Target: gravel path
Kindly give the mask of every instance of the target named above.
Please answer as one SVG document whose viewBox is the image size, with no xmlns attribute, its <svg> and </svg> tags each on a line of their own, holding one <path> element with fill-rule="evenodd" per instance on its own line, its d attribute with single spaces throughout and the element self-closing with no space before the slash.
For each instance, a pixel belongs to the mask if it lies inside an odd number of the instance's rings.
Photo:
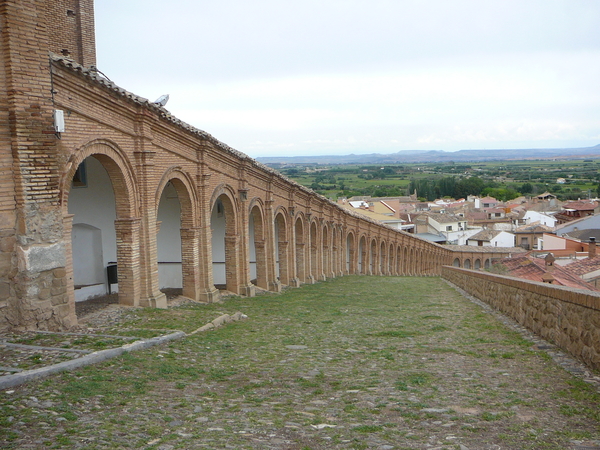
<svg viewBox="0 0 600 450">
<path fill-rule="evenodd" d="M 563 369 L 548 353 L 548 344 L 513 329 L 510 322 L 466 298 L 438 278 L 383 278 L 362 276 L 345 278 L 252 299 L 228 299 L 225 303 L 213 305 L 182 304 L 167 311 L 123 309 L 114 305 L 88 322 L 97 332 L 157 326 L 172 328 L 198 326 L 224 313 L 243 312 L 250 318 L 150 350 L 0 393 L 1 407 L 0 447 L 24 449 L 55 448 L 92 449 L 295 449 L 469 449 L 600 449 L 600 395 L 594 382 L 597 376 L 572 362 L 563 365 L 577 376 Z M 569 359 L 549 347 L 558 361 Z"/>
</svg>

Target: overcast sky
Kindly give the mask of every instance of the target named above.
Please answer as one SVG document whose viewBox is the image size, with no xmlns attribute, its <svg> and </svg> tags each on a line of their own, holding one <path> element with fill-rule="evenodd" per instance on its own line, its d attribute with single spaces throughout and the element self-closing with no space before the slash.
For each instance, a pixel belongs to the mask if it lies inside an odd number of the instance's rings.
<svg viewBox="0 0 600 450">
<path fill-rule="evenodd" d="M 120 86 L 150 100 L 170 93 L 167 109 L 174 115 L 250 156 L 368 153 L 418 149 L 431 150 L 567 147 L 600 145 L 600 0 L 253 0 L 95 0 L 98 68 Z"/>
</svg>

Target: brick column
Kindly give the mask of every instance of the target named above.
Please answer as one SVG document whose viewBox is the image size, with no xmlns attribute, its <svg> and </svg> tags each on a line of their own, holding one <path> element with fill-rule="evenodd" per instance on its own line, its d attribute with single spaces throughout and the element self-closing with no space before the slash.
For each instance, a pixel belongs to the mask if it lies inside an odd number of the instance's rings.
<svg viewBox="0 0 600 450">
<path fill-rule="evenodd" d="M 166 295 L 160 291 L 158 276 L 157 236 L 158 232 L 157 223 L 155 197 L 155 187 L 152 181 L 154 178 L 155 164 L 154 160 L 156 153 L 148 150 L 135 152 L 140 193 L 141 217 L 140 248 L 139 252 L 140 264 L 140 306 L 160 308 L 167 308 L 167 302 Z M 139 148 L 147 148 L 151 146 L 151 134 L 149 120 L 145 115 L 139 114 L 137 126 L 139 135 L 136 143 Z"/>
<path fill-rule="evenodd" d="M 120 304 L 132 306 L 140 306 L 141 287 L 140 284 L 140 231 L 141 221 L 138 217 L 128 219 L 119 219 L 115 220 L 115 226 L 117 246 L 117 257 L 118 287 L 119 291 L 118 295 Z"/>
<path fill-rule="evenodd" d="M 245 186 L 245 181 L 242 181 L 238 194 L 241 201 L 241 207 L 238 216 L 238 222 L 239 230 L 236 231 L 239 238 L 239 245 L 237 246 L 238 270 L 239 281 L 238 294 L 253 297 L 256 293 L 255 287 L 251 282 L 250 274 L 249 223 L 249 212 L 247 206 L 247 190 Z M 245 169 L 240 169 L 240 180 L 245 180 Z"/>
<path fill-rule="evenodd" d="M 200 257 L 199 252 L 200 228 L 197 227 L 193 228 L 180 228 L 182 260 L 182 266 L 183 296 L 190 298 L 196 301 L 201 300 L 201 295 L 199 290 L 200 282 Z"/>
<path fill-rule="evenodd" d="M 241 237 L 237 235 L 226 235 L 224 239 L 225 243 L 226 278 L 226 289 L 240 295 L 245 295 L 246 293 L 243 289 L 247 286 L 242 282 L 241 277 L 239 251 Z"/>
<path fill-rule="evenodd" d="M 257 286 L 263 289 L 269 289 L 267 273 L 266 250 L 266 244 L 264 239 L 260 240 L 255 240 L 254 243 L 256 259 L 256 273 L 257 277 L 256 282 Z"/>
<path fill-rule="evenodd" d="M 281 284 L 276 275 L 276 269 L 277 259 L 275 253 L 275 240 L 279 238 L 274 234 L 275 226 L 273 211 L 273 206 L 272 193 L 269 187 L 266 194 L 267 198 L 265 202 L 265 227 L 264 232 L 265 240 L 266 268 L 266 281 L 268 286 L 268 290 L 274 292 L 281 292 L 282 289 Z"/>
<path fill-rule="evenodd" d="M 279 276 L 281 284 L 288 285 L 290 284 L 290 280 L 288 267 L 288 263 L 289 259 L 288 257 L 289 241 L 278 241 L 278 253 L 280 272 Z"/>
<path fill-rule="evenodd" d="M 199 173 L 197 175 L 197 184 L 199 195 L 199 204 L 197 210 L 201 212 L 198 220 L 200 225 L 198 234 L 199 264 L 198 270 L 199 274 L 199 281 L 197 289 L 197 294 L 200 300 L 206 302 L 210 303 L 218 301 L 220 297 L 219 291 L 215 288 L 212 267 L 212 244 L 211 240 L 212 236 L 210 220 L 210 213 L 212 205 L 208 205 L 210 200 L 209 181 L 211 176 L 203 160 L 203 149 L 199 149 L 197 153 Z"/>
<path fill-rule="evenodd" d="M 306 247 L 305 243 L 301 242 L 296 242 L 296 257 L 297 277 L 301 283 L 307 283 L 306 264 L 305 251 Z"/>
</svg>

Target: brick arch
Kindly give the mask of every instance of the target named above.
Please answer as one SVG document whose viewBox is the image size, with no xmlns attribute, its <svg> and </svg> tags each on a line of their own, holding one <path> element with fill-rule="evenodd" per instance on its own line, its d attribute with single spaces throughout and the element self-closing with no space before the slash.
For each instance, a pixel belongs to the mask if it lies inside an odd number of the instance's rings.
<svg viewBox="0 0 600 450">
<path fill-rule="evenodd" d="M 159 204 L 162 193 L 168 182 L 172 182 L 178 196 L 181 207 L 181 228 L 187 228 L 196 227 L 199 215 L 197 210 L 198 200 L 198 196 L 191 177 L 179 166 L 173 166 L 166 170 L 161 179 L 157 187 L 155 197 L 155 210 L 158 211 Z"/>
<path fill-rule="evenodd" d="M 295 216 L 293 225 L 294 233 L 295 259 L 295 263 L 296 275 L 300 283 L 305 283 L 307 280 L 306 247 L 307 242 L 306 231 L 306 225 L 307 223 L 306 218 L 302 212 L 300 212 Z"/>
<path fill-rule="evenodd" d="M 198 198 L 192 179 L 180 166 L 172 166 L 165 171 L 158 184 L 155 194 L 155 216 L 157 220 L 157 226 L 155 236 L 150 236 L 150 239 L 156 239 L 157 254 L 150 252 L 150 261 L 153 270 L 158 276 L 151 276 L 151 289 L 157 293 L 159 286 L 155 284 L 163 276 L 170 277 L 161 271 L 166 269 L 159 264 L 159 256 L 158 252 L 160 248 L 158 217 L 161 198 L 167 184 L 171 182 L 176 192 L 180 206 L 180 221 L 179 232 L 181 251 L 181 279 L 183 295 L 189 298 L 198 298 L 199 275 L 198 271 L 200 254 L 198 254 L 199 238 L 197 230 L 198 224 L 198 214 L 197 210 Z M 166 287 L 175 287 L 170 284 Z M 171 270 L 170 276 L 174 275 Z"/>
<path fill-rule="evenodd" d="M 387 267 L 388 271 L 388 275 L 397 275 L 397 270 L 396 266 L 397 254 L 395 251 L 395 247 L 393 243 L 390 243 L 388 249 L 388 262 Z"/>
<path fill-rule="evenodd" d="M 350 230 L 342 237 L 344 242 L 343 262 L 343 272 L 346 274 L 357 274 L 357 242 L 355 233 L 351 230 Z"/>
<path fill-rule="evenodd" d="M 139 195 L 136 188 L 138 184 L 132 166 L 125 153 L 113 142 L 102 138 L 89 142 L 74 151 L 61 172 L 62 176 L 59 183 L 59 196 L 63 217 L 63 234 L 66 247 L 66 257 L 68 262 L 66 266 L 68 301 L 73 308 L 74 314 L 75 293 L 73 275 L 73 250 L 71 241 L 73 216 L 68 213 L 68 203 L 72 180 L 79 165 L 87 158 L 92 156 L 99 161 L 108 174 L 114 191 L 116 215 L 115 228 L 117 247 L 117 273 L 119 288 L 118 298 L 120 303 L 134 306 L 139 306 L 142 294 L 140 260 L 141 221 L 139 217 Z"/>
<path fill-rule="evenodd" d="M 237 226 L 239 206 L 235 193 L 235 190 L 230 186 L 224 183 L 215 188 L 212 195 L 209 203 L 211 213 L 218 199 L 222 200 L 226 215 L 231 215 L 233 219 L 232 223 L 227 225 L 227 233 L 238 233 L 242 230 L 237 230 Z"/>
<path fill-rule="evenodd" d="M 255 223 L 255 231 L 256 235 L 262 239 L 265 239 L 265 219 L 264 204 L 263 200 L 259 197 L 253 197 L 249 203 L 248 208 L 248 214 L 256 219 L 256 218 L 260 218 L 258 225 Z"/>
<path fill-rule="evenodd" d="M 90 142 L 75 150 L 64 167 L 59 185 L 60 193 L 60 201 L 64 215 L 68 215 L 68 198 L 71 188 L 71 182 L 79 165 L 89 156 L 93 156 L 100 162 L 107 172 L 111 180 L 115 194 L 117 207 L 117 219 L 137 217 L 139 209 L 138 193 L 136 187 L 138 185 L 133 168 L 125 153 L 112 141 L 101 139 Z"/>
<path fill-rule="evenodd" d="M 320 234 L 320 227 L 318 224 L 318 220 L 319 219 L 312 217 L 308 226 L 309 245 L 309 254 L 310 268 L 309 273 L 312 278 L 311 282 L 315 282 L 321 278 L 322 270 L 322 248 L 322 240 Z"/>
<path fill-rule="evenodd" d="M 254 284 L 259 287 L 265 289 L 269 289 L 268 280 L 268 266 L 266 234 L 266 227 L 264 209 L 264 205 L 261 199 L 256 197 L 249 202 L 248 211 L 248 226 L 249 228 L 248 233 L 249 257 L 247 263 L 251 281 L 254 280 Z M 250 222 L 253 226 L 253 233 L 250 232 Z M 252 267 L 254 270 L 255 277 L 252 277 L 253 273 Z"/>
<path fill-rule="evenodd" d="M 322 266 L 322 273 L 327 277 L 331 277 L 331 265 L 333 260 L 332 255 L 333 250 L 332 247 L 332 237 L 330 234 L 330 227 L 325 220 L 321 228 L 321 244 L 320 248 L 322 252 L 321 262 Z"/>
<path fill-rule="evenodd" d="M 235 191 L 227 184 L 221 184 L 214 189 L 209 205 L 211 217 L 211 232 L 212 230 L 212 220 L 220 220 L 219 211 L 214 212 L 219 200 L 223 207 L 223 215 L 225 226 L 223 241 L 224 249 L 220 245 L 221 237 L 215 239 L 215 234 L 211 233 L 212 258 L 212 263 L 216 284 L 222 284 L 222 282 L 217 280 L 224 278 L 225 289 L 236 294 L 243 294 L 246 287 L 242 278 L 242 257 L 241 253 L 242 237 L 247 235 L 247 230 L 241 230 L 238 224 L 239 220 L 239 206 L 235 195 Z M 224 267 L 221 265 L 224 261 Z"/>
<path fill-rule="evenodd" d="M 477 270 L 481 269 L 481 259 L 477 258 L 474 262 L 474 269 Z"/>
<path fill-rule="evenodd" d="M 289 239 L 290 233 L 288 221 L 288 213 L 285 207 L 279 207 L 274 211 L 273 227 L 274 233 L 273 231 L 275 250 L 275 260 L 278 271 L 278 275 L 280 283 L 287 285 L 291 284 L 292 277 L 290 269 L 290 252 Z"/>
</svg>

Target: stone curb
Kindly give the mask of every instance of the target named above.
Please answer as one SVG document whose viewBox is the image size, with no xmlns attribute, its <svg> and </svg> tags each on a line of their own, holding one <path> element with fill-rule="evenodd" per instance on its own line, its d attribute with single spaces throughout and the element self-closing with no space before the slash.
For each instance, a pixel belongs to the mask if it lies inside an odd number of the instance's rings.
<svg viewBox="0 0 600 450">
<path fill-rule="evenodd" d="M 89 365 L 101 362 L 121 355 L 128 352 L 142 350 L 157 345 L 185 337 L 186 333 L 178 331 L 167 335 L 142 340 L 127 344 L 117 348 L 103 350 L 91 353 L 76 359 L 63 362 L 49 366 L 34 369 L 0 377 L 0 389 L 5 389 L 45 377 L 52 374 L 72 370 Z"/>
<path fill-rule="evenodd" d="M 248 317 L 239 311 L 232 315 L 224 314 L 218 317 L 212 321 L 197 329 L 188 335 L 193 335 L 202 332 L 217 328 L 224 325 L 224 324 L 245 319 Z"/>
</svg>

